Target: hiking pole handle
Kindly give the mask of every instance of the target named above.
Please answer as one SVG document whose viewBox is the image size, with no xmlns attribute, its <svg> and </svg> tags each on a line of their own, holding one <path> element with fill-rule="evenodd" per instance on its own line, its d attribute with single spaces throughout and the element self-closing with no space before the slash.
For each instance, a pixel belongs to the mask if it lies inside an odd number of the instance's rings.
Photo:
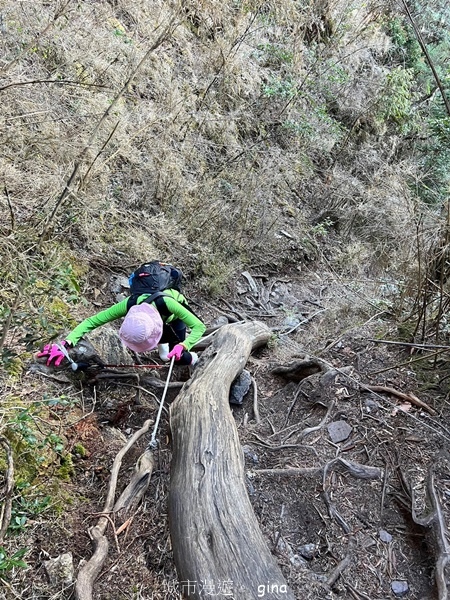
<svg viewBox="0 0 450 600">
<path fill-rule="evenodd" d="M 164 402 L 167 392 L 175 360 L 175 357 L 173 356 L 170 363 L 169 370 L 162 396 L 160 403 L 159 408 L 155 422 L 154 428 L 152 434 L 151 439 L 148 446 L 150 448 L 155 448 L 157 445 L 156 440 L 156 436 L 163 407 Z"/>
</svg>

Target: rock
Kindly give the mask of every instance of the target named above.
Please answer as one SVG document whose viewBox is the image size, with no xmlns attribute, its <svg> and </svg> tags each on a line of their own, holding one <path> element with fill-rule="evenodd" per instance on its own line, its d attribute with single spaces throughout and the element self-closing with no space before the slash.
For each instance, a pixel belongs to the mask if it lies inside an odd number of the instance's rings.
<svg viewBox="0 0 450 600">
<path fill-rule="evenodd" d="M 320 384 L 323 386 L 329 386 L 333 384 L 338 374 L 338 372 L 334 369 L 330 369 L 327 371 L 321 376 L 320 380 Z"/>
<path fill-rule="evenodd" d="M 391 588 L 395 596 L 400 597 L 402 597 L 409 593 L 409 587 L 407 581 L 401 580 L 396 580 L 391 582 Z"/>
<path fill-rule="evenodd" d="M 105 364 L 115 364 L 130 365 L 135 362 L 120 340 L 117 330 L 110 326 L 105 325 L 86 335 L 84 339 L 80 341 L 70 353 L 72 357 L 76 362 L 91 361 L 96 356 L 100 358 Z"/>
<path fill-rule="evenodd" d="M 353 429 L 346 421 L 341 420 L 335 421 L 329 424 L 327 428 L 331 439 L 333 443 L 338 443 L 343 441 L 347 439 L 350 435 Z"/>
<path fill-rule="evenodd" d="M 390 534 L 386 531 L 382 529 L 379 532 L 379 536 L 382 541 L 386 543 L 390 543 L 392 540 L 393 539 L 391 534 Z"/>
<path fill-rule="evenodd" d="M 128 278 L 123 276 L 111 276 L 110 281 L 110 291 L 115 294 L 119 293 L 123 293 L 124 288 L 125 289 L 129 289 L 130 287 Z"/>
<path fill-rule="evenodd" d="M 316 556 L 318 549 L 316 545 L 317 544 L 309 543 L 298 547 L 298 551 L 300 555 L 304 558 L 308 560 L 310 560 Z"/>
<path fill-rule="evenodd" d="M 234 381 L 231 386 L 229 400 L 230 404 L 242 405 L 244 397 L 248 391 L 250 387 L 251 383 L 251 375 L 248 370 L 243 370 Z"/>
<path fill-rule="evenodd" d="M 287 329 L 294 327 L 295 327 L 300 324 L 300 320 L 298 317 L 294 316 L 290 316 L 285 318 L 282 323 L 282 326 Z"/>
<path fill-rule="evenodd" d="M 242 448 L 245 458 L 254 463 L 254 464 L 258 463 L 259 460 L 257 455 L 250 446 L 246 445 L 245 444 Z"/>
<path fill-rule="evenodd" d="M 223 315 L 217 317 L 211 322 L 210 327 L 220 327 L 228 324 L 229 322 L 227 317 Z"/>
<path fill-rule="evenodd" d="M 378 403 L 374 400 L 371 398 L 366 398 L 365 401 L 365 409 L 367 413 L 369 413 L 373 411 L 376 411 L 379 407 Z"/>
<path fill-rule="evenodd" d="M 296 554 L 294 554 L 290 556 L 290 563 L 295 567 L 303 567 L 307 565 L 307 562 L 300 556 Z"/>
<path fill-rule="evenodd" d="M 71 552 L 67 552 L 57 557 L 44 562 L 44 566 L 51 584 L 57 586 L 68 586 L 73 582 L 74 576 L 73 556 Z"/>
</svg>

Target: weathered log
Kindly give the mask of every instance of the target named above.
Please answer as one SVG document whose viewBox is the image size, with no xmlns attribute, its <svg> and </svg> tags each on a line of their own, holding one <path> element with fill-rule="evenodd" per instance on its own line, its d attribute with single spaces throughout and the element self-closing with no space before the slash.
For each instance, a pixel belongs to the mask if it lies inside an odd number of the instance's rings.
<svg viewBox="0 0 450 600">
<path fill-rule="evenodd" d="M 221 328 L 210 347 L 204 352 L 190 379 L 173 403 L 170 410 L 173 450 L 168 508 L 170 530 L 175 564 L 179 577 L 181 594 L 190 599 L 204 598 L 205 586 L 217 593 L 224 589 L 240 600 L 254 600 L 263 596 L 273 599 L 294 600 L 280 569 L 268 548 L 249 500 L 245 483 L 243 455 L 234 419 L 228 402 L 231 383 L 243 369 L 252 349 L 267 343 L 271 333 L 264 324 L 257 322 L 227 325 Z"/>
</svg>

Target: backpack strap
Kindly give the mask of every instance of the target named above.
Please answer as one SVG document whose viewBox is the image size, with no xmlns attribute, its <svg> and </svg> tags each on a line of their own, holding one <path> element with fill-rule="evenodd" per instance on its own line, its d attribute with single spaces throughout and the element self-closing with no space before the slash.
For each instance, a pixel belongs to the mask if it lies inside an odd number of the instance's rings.
<svg viewBox="0 0 450 600">
<path fill-rule="evenodd" d="M 144 302 L 149 303 L 154 302 L 157 309 L 161 316 L 168 318 L 172 314 L 167 307 L 165 302 L 163 298 L 164 296 L 171 297 L 169 294 L 165 294 L 161 292 L 156 292 L 144 300 Z"/>
<path fill-rule="evenodd" d="M 171 314 L 166 305 L 163 299 L 163 296 L 172 297 L 168 294 L 164 294 L 163 292 L 157 291 L 146 298 L 141 302 L 151 304 L 153 301 L 158 311 L 162 317 L 169 317 Z M 134 306 L 137 304 L 137 299 L 143 294 L 133 294 L 128 298 L 127 303 L 127 312 Z"/>
<path fill-rule="evenodd" d="M 149 304 L 151 304 L 153 301 L 162 318 L 169 318 L 172 314 L 168 308 L 163 298 L 168 297 L 174 299 L 172 295 L 159 291 L 158 291 L 148 296 L 142 301 Z M 143 294 L 134 294 L 128 298 L 127 305 L 127 313 L 131 307 L 137 304 L 137 299 Z M 190 312 L 196 317 L 201 320 L 196 313 L 192 309 L 185 300 L 182 301 L 176 300 L 181 304 Z"/>
</svg>

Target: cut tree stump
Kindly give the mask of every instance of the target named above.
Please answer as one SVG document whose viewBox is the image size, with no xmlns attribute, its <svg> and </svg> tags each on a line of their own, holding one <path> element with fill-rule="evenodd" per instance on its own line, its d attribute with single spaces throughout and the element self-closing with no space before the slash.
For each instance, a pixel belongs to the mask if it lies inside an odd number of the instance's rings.
<svg viewBox="0 0 450 600">
<path fill-rule="evenodd" d="M 272 332 L 261 322 L 248 322 L 241 324 L 230 324 L 221 328 L 210 347 L 204 353 L 192 375 L 170 408 L 173 451 L 168 509 L 170 530 L 175 564 L 179 578 L 180 592 L 185 598 L 194 599 L 204 598 L 206 589 L 241 600 L 253 600 L 263 596 L 272 599 L 294 600 L 294 595 L 287 585 L 279 566 L 269 550 L 261 532 L 247 493 L 244 470 L 244 460 L 234 419 L 229 406 L 230 385 L 244 368 L 252 349 L 266 344 Z"/>
</svg>

